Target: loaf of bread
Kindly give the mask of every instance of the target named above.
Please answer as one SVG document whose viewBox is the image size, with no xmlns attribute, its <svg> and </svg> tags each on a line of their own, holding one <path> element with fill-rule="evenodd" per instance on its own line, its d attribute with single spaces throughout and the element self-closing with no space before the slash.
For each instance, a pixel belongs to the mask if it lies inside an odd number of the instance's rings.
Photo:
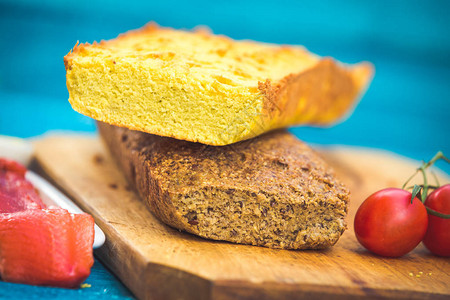
<svg viewBox="0 0 450 300">
<path fill-rule="evenodd" d="M 112 40 L 91 44 L 78 44 L 64 58 L 69 99 L 73 109 L 97 120 L 127 128 L 164 136 L 211 145 L 225 145 L 254 137 L 271 130 L 299 124 L 326 126 L 334 123 L 348 114 L 370 81 L 373 70 L 371 64 L 365 63 L 350 66 L 339 63 L 330 58 L 322 58 L 310 53 L 301 46 L 281 46 L 250 41 L 236 41 L 226 37 L 212 34 L 204 30 L 186 31 L 163 28 L 151 23 L 142 29 L 131 31 Z"/>
<path fill-rule="evenodd" d="M 274 248 L 295 249 L 321 249 L 334 245 L 346 228 L 344 218 L 347 212 L 348 190 L 334 177 L 333 172 L 312 149 L 285 130 L 273 131 L 253 139 L 226 146 L 211 146 L 168 138 L 127 129 L 99 122 L 98 125 L 100 134 L 129 181 L 136 189 L 153 214 L 166 224 L 205 238 Z"/>
</svg>

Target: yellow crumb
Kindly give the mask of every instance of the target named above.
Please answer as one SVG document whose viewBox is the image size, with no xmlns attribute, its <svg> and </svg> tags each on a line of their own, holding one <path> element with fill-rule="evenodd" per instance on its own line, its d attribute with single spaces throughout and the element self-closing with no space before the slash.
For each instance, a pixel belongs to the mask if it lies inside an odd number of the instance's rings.
<svg viewBox="0 0 450 300">
<path fill-rule="evenodd" d="M 143 29 L 126 33 L 116 39 L 91 45 L 79 43 L 65 58 L 67 84 L 70 103 L 76 111 L 100 121 L 154 134 L 213 145 L 225 145 L 256 136 L 270 130 L 291 125 L 313 124 L 319 126 L 333 124 L 351 111 L 359 95 L 364 91 L 372 76 L 372 65 L 365 63 L 347 66 L 328 58 L 321 58 L 298 46 L 283 46 L 247 41 L 235 41 L 227 37 L 204 33 L 176 30 L 150 25 Z"/>
<path fill-rule="evenodd" d="M 86 283 L 84 283 L 79 286 L 82 288 L 89 288 L 93 285 Z"/>
<path fill-rule="evenodd" d="M 410 276 L 412 277 L 414 274 L 410 272 L 409 275 Z"/>
</svg>

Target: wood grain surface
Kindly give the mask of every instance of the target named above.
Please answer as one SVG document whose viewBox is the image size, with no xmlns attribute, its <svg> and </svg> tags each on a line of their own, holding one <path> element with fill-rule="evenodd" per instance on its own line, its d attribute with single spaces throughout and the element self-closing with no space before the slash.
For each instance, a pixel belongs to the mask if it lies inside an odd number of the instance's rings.
<svg viewBox="0 0 450 300">
<path fill-rule="evenodd" d="M 386 187 L 398 187 L 412 173 L 418 164 L 387 152 L 347 147 L 330 148 L 321 151 L 322 155 L 335 169 L 338 175 L 349 187 L 352 193 L 349 213 L 347 220 L 349 227 L 337 244 L 330 249 L 321 251 L 304 251 L 278 250 L 206 240 L 171 228 L 156 220 L 129 186 L 98 138 L 79 136 L 51 136 L 35 142 L 37 167 L 69 195 L 83 209 L 93 215 L 97 223 L 104 231 L 107 237 L 106 244 L 96 251 L 96 255 L 107 265 L 138 298 L 149 299 L 319 299 L 327 298 L 338 299 L 381 299 L 385 298 L 406 299 L 450 299 L 450 259 L 433 256 L 421 245 L 405 257 L 393 259 L 379 257 L 371 254 L 359 245 L 354 236 L 352 223 L 356 210 L 361 202 L 374 191 Z M 441 174 L 441 182 L 450 181 Z"/>
</svg>

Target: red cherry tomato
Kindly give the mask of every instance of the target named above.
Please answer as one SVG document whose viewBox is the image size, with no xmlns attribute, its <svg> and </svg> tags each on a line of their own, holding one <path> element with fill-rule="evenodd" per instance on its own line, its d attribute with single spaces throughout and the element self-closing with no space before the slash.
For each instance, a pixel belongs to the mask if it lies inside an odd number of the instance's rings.
<svg viewBox="0 0 450 300">
<path fill-rule="evenodd" d="M 388 188 L 379 191 L 373 194 L 366 199 L 359 208 L 356 214 L 354 222 L 355 233 L 358 240 L 365 248 L 374 253 L 382 256 L 393 257 L 399 257 L 413 250 L 420 242 L 423 238 L 426 232 L 428 223 L 428 215 L 425 207 L 419 199 L 415 198 L 411 205 L 411 193 L 402 189 L 392 188 Z"/>
<path fill-rule="evenodd" d="M 441 256 L 450 256 L 450 219 L 446 219 L 436 216 L 430 214 L 428 228 L 423 243 L 432 253 Z M 450 214 L 450 183 L 435 190 L 430 194 L 428 196 L 425 202 L 426 206 L 440 213 L 446 214 Z"/>
</svg>

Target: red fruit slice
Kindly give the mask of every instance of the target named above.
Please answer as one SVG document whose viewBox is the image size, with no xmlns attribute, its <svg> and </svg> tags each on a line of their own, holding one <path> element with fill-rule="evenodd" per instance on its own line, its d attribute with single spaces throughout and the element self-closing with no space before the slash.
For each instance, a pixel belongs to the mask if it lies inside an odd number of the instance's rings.
<svg viewBox="0 0 450 300">
<path fill-rule="evenodd" d="M 11 282 L 74 288 L 83 282 L 89 275 L 93 262 L 94 220 L 89 214 L 71 214 L 65 209 L 51 209 L 39 210 L 35 209 L 13 213 L 0 214 L 0 275 L 3 280 Z"/>
<path fill-rule="evenodd" d="M 46 207 L 39 195 L 34 188 L 32 184 L 25 179 L 26 168 L 15 162 L 0 158 L 0 213 L 8 213 L 21 211 L 31 209 L 40 209 Z"/>
<path fill-rule="evenodd" d="M 19 174 L 23 179 L 27 170 L 24 166 L 15 161 L 9 160 L 4 158 L 0 158 L 0 171 L 4 171 L 4 172 L 8 171 Z"/>
</svg>

